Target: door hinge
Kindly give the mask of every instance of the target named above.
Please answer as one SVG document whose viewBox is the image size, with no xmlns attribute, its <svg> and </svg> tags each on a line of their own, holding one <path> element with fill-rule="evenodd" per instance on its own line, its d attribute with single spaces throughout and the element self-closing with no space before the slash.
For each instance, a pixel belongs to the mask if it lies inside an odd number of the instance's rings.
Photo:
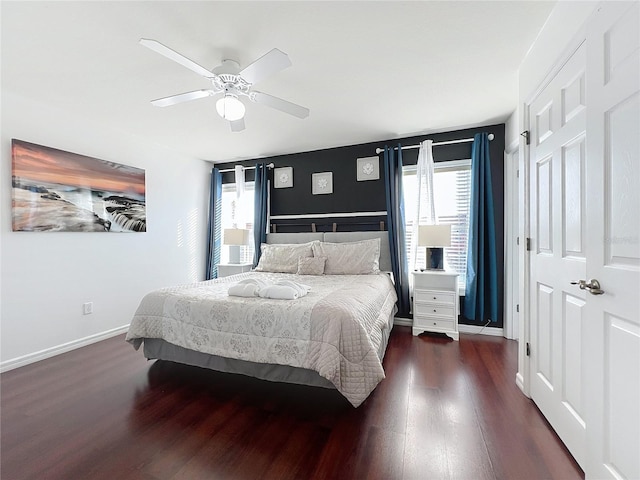
<svg viewBox="0 0 640 480">
<path fill-rule="evenodd" d="M 519 135 L 524 136 L 526 145 L 529 145 L 530 143 L 530 131 L 526 130 Z"/>
<path fill-rule="evenodd" d="M 526 356 L 530 356 L 531 352 L 530 348 L 530 344 L 528 341 L 526 344 Z"/>
<path fill-rule="evenodd" d="M 516 238 L 516 244 L 519 245 L 520 244 L 519 240 L 519 236 L 517 237 Z"/>
<path fill-rule="evenodd" d="M 516 170 L 516 177 L 519 178 L 519 170 L 520 169 Z"/>
<path fill-rule="evenodd" d="M 519 304 L 516 304 L 516 312 L 520 313 L 519 312 Z"/>
<path fill-rule="evenodd" d="M 527 237 L 526 240 L 526 249 L 527 251 L 531 251 L 531 239 Z"/>
</svg>

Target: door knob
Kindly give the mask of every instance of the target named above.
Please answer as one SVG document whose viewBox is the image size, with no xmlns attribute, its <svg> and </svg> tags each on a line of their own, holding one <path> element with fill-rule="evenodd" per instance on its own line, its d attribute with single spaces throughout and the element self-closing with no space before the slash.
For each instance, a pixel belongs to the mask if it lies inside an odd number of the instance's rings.
<svg viewBox="0 0 640 480">
<path fill-rule="evenodd" d="M 600 295 L 605 293 L 601 288 L 600 282 L 596 279 L 592 279 L 588 282 L 581 280 L 569 282 L 573 285 L 578 285 L 581 290 L 586 290 L 590 293 L 594 295 Z"/>
</svg>

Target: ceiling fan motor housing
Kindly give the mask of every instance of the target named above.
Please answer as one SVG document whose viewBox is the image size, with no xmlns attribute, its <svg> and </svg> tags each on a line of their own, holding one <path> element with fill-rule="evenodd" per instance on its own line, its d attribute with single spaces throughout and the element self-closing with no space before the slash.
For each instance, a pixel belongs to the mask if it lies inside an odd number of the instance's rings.
<svg viewBox="0 0 640 480">
<path fill-rule="evenodd" d="M 216 91 L 222 91 L 232 93 L 236 95 L 243 95 L 248 96 L 251 85 L 238 75 L 225 73 L 223 74 L 218 74 L 211 79 L 213 86 Z"/>
</svg>

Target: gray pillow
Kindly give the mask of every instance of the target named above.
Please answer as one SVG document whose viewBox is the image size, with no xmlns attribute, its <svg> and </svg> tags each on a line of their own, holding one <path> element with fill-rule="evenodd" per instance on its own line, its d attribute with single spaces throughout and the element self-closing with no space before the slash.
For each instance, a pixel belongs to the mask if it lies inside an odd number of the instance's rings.
<svg viewBox="0 0 640 480">
<path fill-rule="evenodd" d="M 286 273 L 296 273 L 298 268 L 298 259 L 301 257 L 313 257 L 312 246 L 315 242 L 310 242 L 302 244 L 261 244 L 261 256 L 255 271 Z"/>
<path fill-rule="evenodd" d="M 313 255 L 317 257 L 326 257 L 324 273 L 328 275 L 355 274 L 371 274 L 379 272 L 380 243 L 380 238 L 357 241 L 356 242 L 338 243 L 319 242 L 312 245 Z"/>
<path fill-rule="evenodd" d="M 323 275 L 325 268 L 326 257 L 299 257 L 298 262 L 298 266 L 297 275 Z"/>
</svg>

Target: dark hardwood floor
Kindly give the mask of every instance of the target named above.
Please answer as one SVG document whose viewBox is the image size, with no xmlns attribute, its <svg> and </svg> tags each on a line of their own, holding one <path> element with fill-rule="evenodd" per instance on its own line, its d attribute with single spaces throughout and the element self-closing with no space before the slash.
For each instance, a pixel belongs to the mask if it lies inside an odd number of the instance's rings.
<svg viewBox="0 0 640 480">
<path fill-rule="evenodd" d="M 164 362 L 148 362 L 120 336 L 1 375 L 1 479 L 6 480 L 39 479 L 154 479 L 385 479 L 581 479 L 584 475 L 533 403 L 523 396 L 515 384 L 517 344 L 502 338 L 462 334 L 459 343 L 437 336 L 412 337 L 408 327 L 395 327 L 384 361 L 387 376 L 360 408 L 355 409 L 335 391 L 267 382 Z"/>
</svg>

